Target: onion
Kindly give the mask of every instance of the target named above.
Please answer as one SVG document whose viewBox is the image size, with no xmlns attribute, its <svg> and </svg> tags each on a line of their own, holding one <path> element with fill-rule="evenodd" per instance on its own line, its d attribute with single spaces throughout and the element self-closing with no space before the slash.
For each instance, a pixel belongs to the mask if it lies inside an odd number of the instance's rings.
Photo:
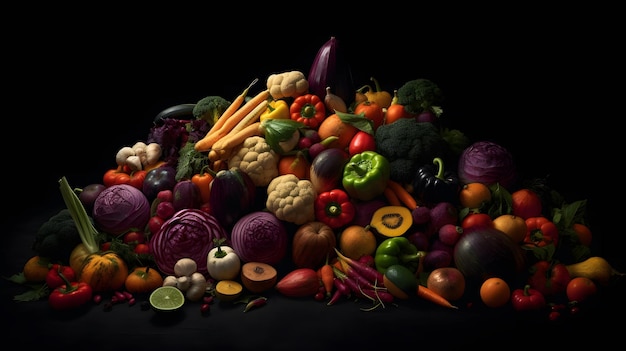
<svg viewBox="0 0 626 351">
<path fill-rule="evenodd" d="M 507 149 L 500 145 L 489 141 L 478 141 L 463 150 L 460 156 L 458 166 L 458 178 L 464 183 L 479 182 L 488 185 L 499 183 L 503 188 L 510 189 L 515 183 L 517 176 L 512 155 Z"/>
<path fill-rule="evenodd" d="M 112 185 L 101 191 L 94 202 L 92 214 L 94 221 L 100 229 L 110 234 L 117 235 L 121 234 L 133 228 L 143 230 L 147 224 L 150 218 L 150 205 L 145 195 L 138 189 L 132 186 L 125 184 Z"/>
<path fill-rule="evenodd" d="M 231 232 L 231 237 L 232 247 L 239 257 L 244 262 L 259 262 L 273 265 L 279 263 L 285 256 L 287 252 L 288 237 L 287 228 L 273 213 L 265 211 L 256 211 L 248 214 L 239 219 L 235 224 Z"/>
<path fill-rule="evenodd" d="M 209 252 L 214 246 L 214 239 L 227 238 L 227 233 L 214 216 L 199 209 L 184 209 L 175 213 L 173 217 L 164 222 L 159 231 L 150 238 L 149 243 L 150 251 L 160 271 L 168 275 L 175 275 L 174 267 L 179 259 L 189 258 L 195 261 L 197 265 L 197 271 L 204 274 L 208 274 L 207 265 L 207 257 Z"/>
</svg>

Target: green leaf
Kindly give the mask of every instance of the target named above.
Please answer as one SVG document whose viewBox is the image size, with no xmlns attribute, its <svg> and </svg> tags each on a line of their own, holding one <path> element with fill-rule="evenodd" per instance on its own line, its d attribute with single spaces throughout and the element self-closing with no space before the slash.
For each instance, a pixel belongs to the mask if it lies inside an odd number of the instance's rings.
<svg viewBox="0 0 626 351">
<path fill-rule="evenodd" d="M 291 119 L 267 119 L 262 122 L 260 127 L 263 131 L 264 135 L 266 141 L 274 151 L 280 154 L 284 154 L 284 151 L 280 145 L 280 142 L 286 141 L 291 139 L 296 131 L 305 127 L 305 124 Z"/>
<path fill-rule="evenodd" d="M 371 120 L 365 117 L 365 113 L 356 114 L 346 113 L 341 112 L 337 111 L 336 113 L 339 117 L 342 122 L 349 124 L 360 130 L 368 133 L 372 135 L 374 134 L 374 122 Z"/>
<path fill-rule="evenodd" d="M 35 285 L 30 287 L 30 289 L 23 293 L 14 296 L 13 300 L 16 301 L 22 302 L 37 301 L 47 297 L 50 292 L 48 287 L 45 283 L 40 285 Z"/>
</svg>

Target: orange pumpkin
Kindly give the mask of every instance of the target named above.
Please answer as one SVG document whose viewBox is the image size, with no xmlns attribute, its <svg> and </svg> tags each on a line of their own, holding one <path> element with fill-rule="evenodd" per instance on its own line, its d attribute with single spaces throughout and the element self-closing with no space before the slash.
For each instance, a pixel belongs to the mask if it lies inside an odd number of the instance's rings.
<svg viewBox="0 0 626 351">
<path fill-rule="evenodd" d="M 142 267 L 135 267 L 132 271 L 127 277 L 125 281 L 125 287 L 128 292 L 133 293 L 149 293 L 159 287 L 163 285 L 164 278 L 157 270 L 149 267 L 144 266 Z"/>
<path fill-rule="evenodd" d="M 326 261 L 327 257 L 332 258 L 336 256 L 334 249 L 336 245 L 336 237 L 332 228 L 322 222 L 317 221 L 313 221 L 301 225 L 295 232 L 292 243 L 292 259 L 295 265 L 299 268 L 309 268 L 316 269 L 322 266 Z"/>
<path fill-rule="evenodd" d="M 79 281 L 87 283 L 91 286 L 94 292 L 98 292 L 113 291 L 121 289 L 124 285 L 129 272 L 127 264 L 117 253 L 110 251 L 93 253 L 87 256 L 83 262 L 79 275 Z"/>
</svg>

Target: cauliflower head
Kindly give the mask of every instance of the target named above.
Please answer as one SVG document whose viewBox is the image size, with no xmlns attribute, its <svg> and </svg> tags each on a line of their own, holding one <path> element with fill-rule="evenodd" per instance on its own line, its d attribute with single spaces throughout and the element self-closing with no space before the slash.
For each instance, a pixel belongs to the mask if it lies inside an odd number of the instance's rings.
<svg viewBox="0 0 626 351">
<path fill-rule="evenodd" d="M 253 136 L 245 139 L 243 143 L 235 149 L 233 154 L 228 161 L 229 167 L 237 167 L 250 176 L 256 186 L 261 187 L 267 186 L 279 173 L 278 168 L 279 157 L 262 136 Z"/>
<path fill-rule="evenodd" d="M 306 179 L 300 179 L 296 176 L 292 174 L 285 174 L 274 178 L 269 184 L 267 188 L 266 208 L 281 220 L 293 223 L 297 225 L 302 225 L 315 219 L 314 202 L 316 197 L 316 193 L 310 180 Z"/>
</svg>

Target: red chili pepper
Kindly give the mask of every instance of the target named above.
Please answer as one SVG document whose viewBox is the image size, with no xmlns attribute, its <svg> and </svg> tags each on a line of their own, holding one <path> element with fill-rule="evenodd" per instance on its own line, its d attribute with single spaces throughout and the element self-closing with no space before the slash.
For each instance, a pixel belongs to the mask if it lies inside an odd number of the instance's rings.
<svg viewBox="0 0 626 351">
<path fill-rule="evenodd" d="M 47 273 L 45 281 L 47 286 L 51 289 L 55 289 L 65 284 L 66 284 L 66 280 L 71 282 L 76 281 L 76 275 L 74 270 L 69 266 L 65 266 L 58 264 L 53 264 Z M 65 280 L 63 276 L 66 278 Z"/>
<path fill-rule="evenodd" d="M 56 310 L 67 310 L 77 308 L 92 300 L 93 290 L 89 284 L 84 282 L 69 282 L 66 277 L 65 279 L 67 283 L 53 290 L 48 297 L 49 305 Z"/>
<path fill-rule="evenodd" d="M 354 218 L 356 212 L 354 205 L 346 192 L 340 189 L 334 189 L 329 191 L 323 192 L 318 195 L 315 202 L 315 214 L 317 219 L 334 229 L 339 228 L 351 222 Z"/>
<path fill-rule="evenodd" d="M 516 311 L 535 310 L 540 310 L 546 306 L 546 302 L 545 298 L 542 293 L 538 290 L 531 288 L 528 284 L 522 289 L 516 289 L 512 292 L 511 299 L 511 303 L 513 307 Z"/>
<path fill-rule="evenodd" d="M 296 97 L 290 106 L 290 113 L 291 119 L 300 122 L 313 129 L 317 128 L 326 117 L 326 109 L 323 100 L 315 94 L 309 94 L 311 93 Z"/>
<path fill-rule="evenodd" d="M 540 216 L 538 217 L 531 217 L 526 219 L 527 233 L 523 241 L 524 245 L 529 245 L 537 247 L 542 247 L 551 244 L 558 245 L 559 232 L 558 229 L 554 223 L 545 217 Z"/>
</svg>

